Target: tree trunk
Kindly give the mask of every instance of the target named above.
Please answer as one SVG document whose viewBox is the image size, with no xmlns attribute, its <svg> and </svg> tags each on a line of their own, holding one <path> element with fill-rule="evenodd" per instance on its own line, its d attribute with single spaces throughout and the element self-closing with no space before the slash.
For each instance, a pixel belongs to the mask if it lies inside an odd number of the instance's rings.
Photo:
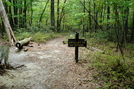
<svg viewBox="0 0 134 89">
<path fill-rule="evenodd" d="M 94 21 L 96 26 L 93 27 L 97 28 L 97 25 L 101 31 L 103 31 L 102 27 L 101 27 L 97 21 L 98 20 L 94 17 L 97 17 L 97 13 L 98 14 L 97 12 L 95 16 L 91 15 L 91 13 L 84 5 L 80 0 L 80 3 L 84 6 L 85 10 L 89 13 L 89 15 Z"/>
<path fill-rule="evenodd" d="M 7 32 L 10 44 L 12 46 L 15 44 L 16 40 L 14 36 L 14 34 L 11 27 L 9 22 L 8 19 L 7 15 L 6 14 L 5 9 L 3 5 L 2 0 L 0 0 L 0 15 L 2 18 L 2 20 L 4 24 L 6 31 Z"/>
<path fill-rule="evenodd" d="M 89 32 L 92 28 L 92 24 L 91 15 L 90 17 L 91 13 L 91 9 L 90 8 L 91 4 L 89 0 L 89 12 L 88 19 L 89 23 L 88 21 L 89 27 L 88 25 Z"/>
<path fill-rule="evenodd" d="M 49 0 L 47 0 L 47 1 L 43 10 L 39 19 L 39 26 L 42 21 L 42 18 L 45 11 L 49 2 Z"/>
<path fill-rule="evenodd" d="M 114 3 L 115 16 L 115 20 L 116 22 L 115 26 L 116 30 L 115 28 L 116 32 L 116 36 L 117 40 L 116 38 L 117 42 L 116 51 L 118 52 L 119 49 L 120 51 L 120 52 L 123 56 L 123 53 L 120 40 L 120 31 L 121 27 L 120 22 L 118 18 L 119 18 L 118 8 L 117 7 L 117 3 Z M 116 27 L 117 27 L 117 28 L 116 29 Z"/>
<path fill-rule="evenodd" d="M 110 26 L 109 28 L 109 22 L 108 21 L 110 18 L 110 6 L 107 6 L 107 25 L 106 30 L 109 30 Z"/>
<path fill-rule="evenodd" d="M 19 3 L 21 6 L 20 8 L 19 6 L 19 28 L 23 28 L 24 27 L 23 24 L 23 15 L 22 17 L 23 13 L 23 5 L 21 4 L 23 4 L 22 0 L 20 0 Z"/>
<path fill-rule="evenodd" d="M 3 38 L 4 34 L 3 22 L 1 20 L 0 25 L 0 33 L 1 33 L 0 37 Z"/>
<path fill-rule="evenodd" d="M 23 18 L 23 24 L 26 29 L 26 18 L 27 12 L 26 14 L 27 8 L 27 4 L 26 6 L 27 1 L 25 0 L 24 1 L 24 7 L 23 12 L 23 16 L 24 20 Z"/>
<path fill-rule="evenodd" d="M 130 41 L 133 42 L 134 40 L 134 12 L 133 10 L 133 15 L 132 24 L 131 33 L 131 37 Z"/>
<path fill-rule="evenodd" d="M 0 67 L 3 67 L 1 68 L 5 67 L 6 69 L 6 66 L 9 66 L 8 60 L 9 48 L 8 46 L 0 46 Z"/>
<path fill-rule="evenodd" d="M 85 35 L 85 17 L 84 15 L 82 23 L 83 29 L 83 38 Z M 85 3 L 86 5 L 85 1 L 86 0 L 84 0 L 83 5 L 84 3 L 83 12 L 85 16 L 85 6 L 86 8 Z"/>
<path fill-rule="evenodd" d="M 57 0 L 57 32 L 61 31 L 60 30 L 60 10 L 59 6 L 60 2 L 61 1 Z"/>
<path fill-rule="evenodd" d="M 64 17 L 65 13 L 64 12 L 65 6 L 63 6 L 60 14 L 59 23 L 59 29 L 61 29 L 61 24 L 62 20 Z M 64 0 L 64 4 L 65 4 L 67 0 Z"/>
<path fill-rule="evenodd" d="M 95 32 L 96 32 L 97 24 L 96 25 L 97 20 L 97 16 L 96 7 L 96 0 L 94 0 L 93 5 L 94 3 L 94 16 L 93 16 L 95 20 L 94 23 L 94 29 L 93 27 L 94 31 Z M 96 22 L 95 23 L 95 21 L 96 21 Z"/>
<path fill-rule="evenodd" d="M 123 12 L 124 16 L 122 17 L 123 21 L 122 19 L 123 24 L 122 29 L 122 39 L 121 44 L 128 42 L 127 41 L 128 27 L 128 18 L 129 12 L 129 8 L 127 7 Z"/>
<path fill-rule="evenodd" d="M 54 0 L 51 0 L 51 30 L 55 32 L 55 14 L 54 11 L 55 13 L 54 8 Z"/>
<path fill-rule="evenodd" d="M 15 28 L 14 23 L 13 17 L 11 16 L 13 16 L 12 12 L 12 8 L 13 7 L 9 6 L 9 20 L 12 28 Z M 10 0 L 8 1 L 12 3 L 12 0 Z"/>
<path fill-rule="evenodd" d="M 15 29 L 18 28 L 18 15 L 17 17 L 18 13 L 18 9 L 16 5 L 18 2 L 17 0 L 13 0 L 14 8 L 14 13 L 15 17 L 14 18 Z"/>
<path fill-rule="evenodd" d="M 33 18 L 33 0 L 30 0 L 31 10 L 30 22 L 30 26 L 32 26 Z"/>
</svg>

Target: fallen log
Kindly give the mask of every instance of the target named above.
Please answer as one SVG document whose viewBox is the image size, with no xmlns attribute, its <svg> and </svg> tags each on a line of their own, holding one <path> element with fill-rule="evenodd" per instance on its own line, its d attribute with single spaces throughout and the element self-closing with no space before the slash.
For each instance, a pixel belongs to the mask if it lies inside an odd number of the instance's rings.
<svg viewBox="0 0 134 89">
<path fill-rule="evenodd" d="M 9 48 L 8 46 L 0 46 L 0 68 L 4 69 L 8 66 L 9 66 L 8 60 Z"/>
<path fill-rule="evenodd" d="M 27 38 L 26 38 L 22 40 L 17 42 L 16 45 L 16 46 L 18 49 L 22 49 L 24 45 L 26 45 L 30 42 L 31 38 L 31 37 Z"/>
</svg>

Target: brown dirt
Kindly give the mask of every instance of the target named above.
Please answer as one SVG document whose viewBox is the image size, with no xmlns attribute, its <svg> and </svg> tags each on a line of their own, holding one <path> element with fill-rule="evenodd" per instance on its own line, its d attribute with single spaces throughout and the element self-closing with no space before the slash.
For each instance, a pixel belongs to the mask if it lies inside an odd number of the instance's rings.
<svg viewBox="0 0 134 89">
<path fill-rule="evenodd" d="M 9 61 L 12 66 L 18 68 L 15 70 L 5 70 L 8 72 L 2 76 L 0 76 L 0 89 L 94 89 L 101 86 L 93 81 L 92 74 L 92 70 L 86 70 L 85 65 L 83 62 L 76 64 L 74 58 L 74 48 L 72 47 L 66 47 L 68 46 L 64 44 L 61 42 L 65 39 L 63 38 L 58 38 L 48 42 L 45 44 L 32 43 L 33 47 L 24 47 L 29 49 L 25 53 L 23 50 L 19 51 L 15 47 L 11 47 L 10 50 L 9 57 Z"/>
</svg>

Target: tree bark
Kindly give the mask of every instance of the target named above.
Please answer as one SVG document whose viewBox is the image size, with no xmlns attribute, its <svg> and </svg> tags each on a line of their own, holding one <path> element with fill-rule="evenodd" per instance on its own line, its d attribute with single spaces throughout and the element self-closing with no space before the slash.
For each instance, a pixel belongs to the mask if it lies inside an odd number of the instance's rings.
<svg viewBox="0 0 134 89">
<path fill-rule="evenodd" d="M 131 33 L 131 37 L 130 41 L 133 42 L 134 40 L 134 12 L 133 10 L 133 15 L 132 24 Z"/>
<path fill-rule="evenodd" d="M 26 38 L 22 40 L 17 42 L 16 45 L 17 48 L 22 49 L 24 45 L 28 44 L 30 42 L 31 38 L 31 37 L 27 38 Z"/>
<path fill-rule="evenodd" d="M 61 1 L 57 0 L 57 32 L 61 31 L 60 30 L 60 10 L 59 6 L 60 2 Z"/>
<path fill-rule="evenodd" d="M 55 13 L 54 8 L 54 0 L 51 0 L 51 30 L 55 32 L 55 14 L 54 11 Z"/>
<path fill-rule="evenodd" d="M 3 5 L 2 0 L 0 0 L 0 15 L 2 18 L 2 20 L 4 24 L 6 31 L 7 32 L 10 44 L 12 46 L 15 44 L 16 40 L 14 36 L 14 34 L 11 27 L 9 22 L 8 19 L 7 15 L 6 14 L 5 9 Z"/>
<path fill-rule="evenodd" d="M 17 0 L 13 0 L 14 8 L 13 6 L 14 11 L 14 15 L 15 15 L 14 19 L 15 29 L 18 28 L 18 15 L 17 17 L 18 13 L 18 9 L 16 5 L 18 2 Z"/>
<path fill-rule="evenodd" d="M 26 14 L 27 10 L 27 4 L 26 6 L 27 2 L 28 1 L 24 0 L 24 4 L 23 15 L 23 19 L 24 17 L 23 21 L 23 25 L 26 29 L 26 23 L 27 21 L 26 19 L 27 15 L 26 17 L 27 13 Z"/>
<path fill-rule="evenodd" d="M 107 25 L 106 30 L 109 30 L 110 27 L 108 26 L 110 26 L 108 20 L 110 20 L 110 6 L 107 6 Z"/>
<path fill-rule="evenodd" d="M 23 2 L 24 1 L 20 0 L 19 3 L 21 6 L 20 8 L 19 6 L 19 28 L 23 28 L 24 27 L 23 24 L 23 15 L 22 17 L 23 13 L 23 4 L 22 6 Z"/>
<path fill-rule="evenodd" d="M 82 22 L 83 30 L 83 37 L 85 37 L 85 16 L 84 15 L 83 20 Z M 86 3 L 85 0 L 84 0 L 83 5 L 84 3 L 83 11 L 84 14 L 85 15 L 85 8 L 84 7 L 86 7 Z"/>
<path fill-rule="evenodd" d="M 32 26 L 33 18 L 33 0 L 30 0 L 31 10 L 30 22 L 30 26 Z"/>
<path fill-rule="evenodd" d="M 80 3 L 84 6 L 85 10 L 89 13 L 89 15 L 94 21 L 96 25 L 97 25 L 97 26 L 96 26 L 93 27 L 95 27 L 98 28 L 96 27 L 98 26 L 99 28 L 102 32 L 103 30 L 101 26 L 100 26 L 96 18 L 92 15 L 91 14 L 91 13 L 84 5 L 80 0 Z M 95 15 L 96 17 L 98 16 L 96 15 Z M 98 14 L 97 12 L 96 14 Z"/>
<path fill-rule="evenodd" d="M 8 60 L 9 48 L 8 46 L 0 46 L 0 67 L 6 66 L 5 67 L 9 65 Z"/>
<path fill-rule="evenodd" d="M 89 21 L 88 24 L 89 25 L 88 28 L 90 31 L 92 28 L 92 24 L 91 15 L 90 17 L 91 13 L 91 7 L 90 9 L 91 5 L 90 0 L 89 2 L 89 10 L 88 21 Z"/>
<path fill-rule="evenodd" d="M 127 41 L 128 27 L 128 20 L 129 12 L 129 8 L 127 7 L 123 12 L 124 16 L 122 17 L 123 21 L 122 19 L 123 24 L 122 29 L 122 37 L 121 44 L 128 42 Z"/>
<path fill-rule="evenodd" d="M 42 21 L 42 18 L 45 11 L 49 2 L 49 0 L 47 0 L 47 1 L 43 10 L 39 19 L 39 26 Z"/>
<path fill-rule="evenodd" d="M 61 24 L 62 20 L 64 17 L 65 13 L 64 12 L 65 7 L 64 5 L 62 9 L 59 17 L 60 17 L 59 20 L 59 31 L 61 28 Z M 67 0 L 64 0 L 64 4 L 65 4 Z"/>
<path fill-rule="evenodd" d="M 13 30 L 15 28 L 14 23 L 13 17 L 12 17 L 13 15 L 12 10 L 12 6 L 9 6 L 9 11 L 8 15 L 9 13 L 9 18 L 10 24 Z M 8 1 L 12 3 L 12 0 L 10 0 Z"/>
</svg>

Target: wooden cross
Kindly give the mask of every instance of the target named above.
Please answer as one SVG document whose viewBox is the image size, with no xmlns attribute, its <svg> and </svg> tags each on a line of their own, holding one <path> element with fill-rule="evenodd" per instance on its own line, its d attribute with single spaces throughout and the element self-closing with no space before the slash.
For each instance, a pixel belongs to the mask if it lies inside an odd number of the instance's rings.
<svg viewBox="0 0 134 89">
<path fill-rule="evenodd" d="M 68 39 L 68 47 L 75 47 L 75 59 L 77 64 L 78 62 L 78 48 L 81 47 L 86 47 L 87 46 L 87 42 L 83 39 L 79 39 L 79 33 L 77 31 L 75 34 L 75 39 Z"/>
</svg>

